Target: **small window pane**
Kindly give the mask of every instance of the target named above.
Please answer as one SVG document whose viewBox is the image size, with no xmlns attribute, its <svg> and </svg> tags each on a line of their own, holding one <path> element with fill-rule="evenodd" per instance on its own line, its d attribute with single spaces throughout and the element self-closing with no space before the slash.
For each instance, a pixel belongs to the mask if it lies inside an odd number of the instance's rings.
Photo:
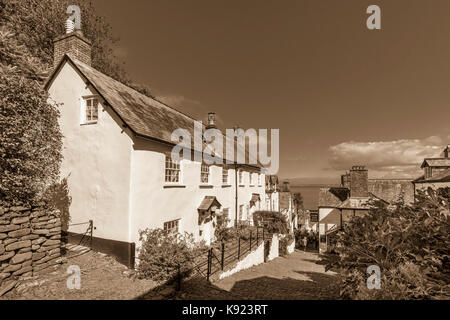
<svg viewBox="0 0 450 320">
<path fill-rule="evenodd" d="M 201 183 L 207 183 L 209 182 L 209 178 L 210 166 L 206 164 L 202 164 L 201 167 Z"/>
<path fill-rule="evenodd" d="M 180 166 L 179 162 L 173 161 L 171 157 L 170 156 L 166 156 L 165 163 L 165 181 L 168 182 L 175 183 L 180 182 Z"/>
</svg>

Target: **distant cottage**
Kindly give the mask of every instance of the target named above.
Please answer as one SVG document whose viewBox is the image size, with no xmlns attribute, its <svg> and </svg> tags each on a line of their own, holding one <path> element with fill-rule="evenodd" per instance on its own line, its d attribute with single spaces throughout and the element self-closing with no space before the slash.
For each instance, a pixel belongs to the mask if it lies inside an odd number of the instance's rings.
<svg viewBox="0 0 450 320">
<path fill-rule="evenodd" d="M 218 214 L 227 217 L 231 224 L 241 221 L 251 221 L 253 211 L 265 208 L 265 177 L 258 165 L 233 164 L 220 166 L 207 164 L 184 159 L 179 162 L 172 161 L 170 153 L 174 144 L 171 140 L 171 134 L 175 129 L 182 128 L 193 132 L 195 119 L 172 108 L 157 100 L 144 95 L 98 71 L 91 66 L 91 42 L 83 36 L 82 31 L 73 31 L 54 39 L 54 69 L 45 86 L 52 100 L 61 103 L 59 124 L 63 134 L 63 160 L 61 170 L 61 178 L 67 177 L 72 202 L 70 208 L 71 223 L 80 223 L 93 220 L 94 228 L 93 247 L 99 251 L 115 255 L 120 262 L 132 267 L 135 260 L 135 244 L 139 241 L 138 230 L 148 228 L 162 228 L 166 230 L 192 233 L 197 240 L 204 240 L 208 243 L 214 239 L 214 222 Z M 69 230 L 72 234 L 83 233 L 82 229 L 72 226 Z M 208 215 L 213 219 L 202 219 Z"/>
<path fill-rule="evenodd" d="M 322 240 L 325 240 L 327 235 L 336 231 L 347 221 L 355 216 L 366 214 L 370 208 L 373 200 L 381 201 L 390 204 L 394 203 L 403 199 L 404 203 L 412 203 L 414 200 L 414 187 L 411 181 L 407 179 L 368 179 L 368 170 L 363 166 L 353 166 L 350 172 L 341 176 L 341 187 L 321 188 L 319 195 L 319 223 L 312 226 L 313 230 L 318 230 Z"/>
<path fill-rule="evenodd" d="M 439 158 L 425 158 L 421 166 L 425 174 L 413 181 L 416 190 L 422 190 L 426 189 L 430 187 L 434 189 L 446 187 L 450 187 L 450 146 L 447 146 L 443 152 L 443 157 Z"/>
</svg>

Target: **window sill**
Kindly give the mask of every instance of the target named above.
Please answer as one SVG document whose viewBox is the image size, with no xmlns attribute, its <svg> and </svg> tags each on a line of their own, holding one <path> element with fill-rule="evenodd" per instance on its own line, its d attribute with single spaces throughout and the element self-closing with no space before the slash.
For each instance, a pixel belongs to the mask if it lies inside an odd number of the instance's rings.
<svg viewBox="0 0 450 320">
<path fill-rule="evenodd" d="M 213 187 L 213 185 L 209 185 L 205 184 L 203 185 L 199 185 L 199 188 L 202 189 L 212 189 Z"/>
<path fill-rule="evenodd" d="M 255 187 L 255 185 L 254 184 L 250 184 L 249 187 Z"/>
<path fill-rule="evenodd" d="M 90 122 L 80 123 L 80 126 L 84 126 L 89 125 L 97 124 L 97 121 L 92 121 Z"/>
<path fill-rule="evenodd" d="M 239 187 L 245 187 L 245 185 L 243 184 L 239 184 Z"/>
<path fill-rule="evenodd" d="M 228 184 L 224 184 L 223 183 L 222 188 L 227 188 L 232 186 Z"/>
<path fill-rule="evenodd" d="M 186 186 L 185 185 L 177 184 L 167 184 L 163 186 L 164 189 L 177 188 L 186 188 Z"/>
</svg>

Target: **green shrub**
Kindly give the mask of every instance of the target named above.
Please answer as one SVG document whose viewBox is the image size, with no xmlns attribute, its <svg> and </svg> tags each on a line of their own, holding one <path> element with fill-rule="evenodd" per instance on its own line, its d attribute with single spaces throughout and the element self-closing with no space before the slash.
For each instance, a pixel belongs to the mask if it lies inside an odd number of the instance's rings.
<svg viewBox="0 0 450 320">
<path fill-rule="evenodd" d="M 58 180 L 59 174 L 59 166 L 62 159 L 61 151 L 62 145 L 62 136 L 59 129 L 58 120 L 59 111 L 56 107 L 47 103 L 47 95 L 36 82 L 16 74 L 9 69 L 4 69 L 0 74 L 0 165 L 1 169 L 0 180 L 0 198 L 25 201 L 39 198 L 45 189 Z"/>
<path fill-rule="evenodd" d="M 257 226 L 264 226 L 267 232 L 272 233 L 287 234 L 289 230 L 285 216 L 279 212 L 273 211 L 257 211 L 253 213 L 254 225 Z"/>
<path fill-rule="evenodd" d="M 292 244 L 292 241 L 294 241 L 294 237 L 292 234 L 288 233 L 288 234 L 282 236 L 279 240 L 279 255 L 282 256 L 286 256 L 288 252 L 287 251 L 287 247 Z"/>
<path fill-rule="evenodd" d="M 228 227 L 228 219 L 227 219 L 223 221 L 218 221 L 217 225 L 215 229 L 215 242 L 221 243 L 223 242 L 227 242 L 235 238 L 236 238 L 236 229 L 233 227 Z"/>
<path fill-rule="evenodd" d="M 138 256 L 139 262 L 137 269 L 139 278 L 149 278 L 155 281 L 167 281 L 174 280 L 180 273 L 182 277 L 188 277 L 192 271 L 196 257 L 205 252 L 206 248 L 203 243 L 196 243 L 191 234 L 169 233 L 160 229 L 147 229 L 139 231 L 141 245 Z"/>
<path fill-rule="evenodd" d="M 445 297 L 450 298 L 450 289 L 448 285 L 450 281 L 450 215 L 449 210 L 450 188 L 434 191 L 430 189 L 425 193 L 419 191 L 415 204 L 411 206 L 400 204 L 390 208 L 380 202 L 363 217 L 355 217 L 343 226 L 343 231 L 338 233 L 336 250 L 339 256 L 336 262 L 328 264 L 327 268 L 336 267 L 344 272 L 344 280 L 342 290 L 342 297 L 353 299 L 431 299 Z M 369 265 L 378 265 L 381 270 L 381 290 L 369 290 L 366 285 L 367 277 L 366 270 Z"/>
</svg>

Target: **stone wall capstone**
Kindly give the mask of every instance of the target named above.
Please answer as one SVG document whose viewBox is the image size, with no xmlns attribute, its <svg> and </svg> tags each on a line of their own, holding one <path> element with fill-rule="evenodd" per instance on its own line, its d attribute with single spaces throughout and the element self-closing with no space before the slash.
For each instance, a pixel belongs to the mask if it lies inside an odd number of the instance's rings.
<svg viewBox="0 0 450 320">
<path fill-rule="evenodd" d="M 61 263 L 61 218 L 58 210 L 50 209 L 43 201 L 36 204 L 13 204 L 0 201 L 0 289 L 8 280 L 18 280 L 33 276 L 41 271 L 55 264 Z"/>
</svg>

